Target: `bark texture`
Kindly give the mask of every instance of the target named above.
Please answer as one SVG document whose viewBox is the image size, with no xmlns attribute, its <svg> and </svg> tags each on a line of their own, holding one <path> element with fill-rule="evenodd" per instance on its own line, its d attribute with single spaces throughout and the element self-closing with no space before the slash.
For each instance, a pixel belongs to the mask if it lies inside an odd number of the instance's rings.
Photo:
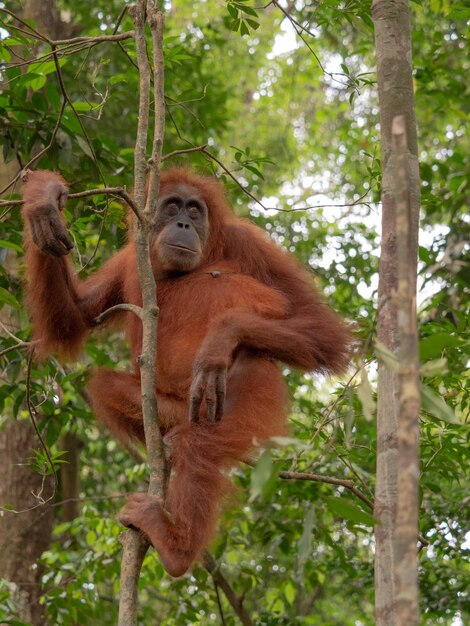
<svg viewBox="0 0 470 626">
<path fill-rule="evenodd" d="M 53 508 L 47 505 L 41 506 L 33 494 L 41 493 L 44 500 L 51 496 L 53 488 L 53 481 L 51 476 L 46 477 L 44 481 L 41 475 L 26 465 L 38 443 L 36 434 L 28 421 L 10 422 L 0 433 L 0 456 L 1 462 L 0 485 L 0 506 L 11 505 L 16 512 L 5 511 L 0 513 L 0 576 L 17 584 L 19 591 L 17 599 L 20 614 L 23 620 L 29 621 L 35 626 L 43 626 L 45 622 L 39 600 L 41 594 L 40 581 L 42 570 L 37 564 L 37 560 L 49 545 L 53 522 Z"/>
<path fill-rule="evenodd" d="M 394 539 L 396 594 L 396 626 L 419 626 L 417 534 L 418 530 L 419 446 L 420 389 L 416 297 L 417 256 L 414 244 L 415 234 L 410 228 L 416 223 L 410 207 L 408 158 L 404 116 L 397 116 L 392 122 L 393 160 L 395 172 L 395 191 L 398 265 L 398 284 L 396 299 L 399 339 L 399 379 L 400 405 L 398 425 L 398 491 L 397 512 Z"/>
<path fill-rule="evenodd" d="M 139 71 L 139 115 L 135 148 L 134 177 L 135 186 L 134 195 L 140 218 L 134 221 L 134 237 L 136 252 L 137 268 L 142 295 L 142 307 L 139 315 L 142 322 L 142 350 L 139 360 L 140 367 L 142 408 L 148 464 L 150 472 L 149 493 L 155 495 L 164 500 L 168 477 L 168 469 L 159 425 L 155 381 L 157 350 L 157 331 L 158 313 L 156 285 L 151 264 L 149 243 L 159 188 L 165 114 L 164 93 L 163 37 L 164 15 L 159 11 L 156 0 L 137 0 L 136 4 L 128 10 L 135 22 L 135 33 L 137 60 Z M 148 542 L 136 530 L 128 530 L 122 537 L 123 549 L 120 583 L 119 626 L 137 626 L 138 582 L 143 561 L 148 548 Z M 152 37 L 152 50 L 154 89 L 154 122 L 151 158 L 147 165 L 146 149 L 149 131 L 151 68 L 148 60 L 145 33 L 145 23 L 148 22 Z M 146 193 L 147 166 L 150 166 L 148 191 Z"/>
<path fill-rule="evenodd" d="M 408 143 L 406 162 L 409 184 L 409 258 L 416 258 L 419 212 L 419 174 L 417 154 L 417 138 L 414 108 L 411 51 L 411 30 L 408 0 L 372 0 L 372 10 L 375 32 L 382 149 L 382 236 L 379 278 L 378 340 L 392 352 L 396 352 L 399 344 L 396 302 L 393 297 L 398 285 L 396 212 L 394 192 L 394 168 L 391 160 L 392 148 L 392 119 L 398 115 L 403 115 Z M 376 625 L 381 626 L 397 626 L 396 615 L 397 593 L 402 594 L 402 588 L 397 592 L 395 579 L 396 557 L 394 553 L 394 527 L 397 509 L 398 441 L 397 437 L 399 416 L 399 373 L 390 370 L 380 363 L 378 377 L 377 430 L 377 474 L 374 516 L 381 522 L 376 527 L 376 559 L 375 563 L 376 597 Z M 416 274 L 413 274 L 411 286 L 415 293 L 416 287 Z M 416 622 L 406 622 L 411 626 Z"/>
<path fill-rule="evenodd" d="M 28 459 L 33 456 L 33 449 L 40 447 L 36 434 L 29 421 L 10 421 L 0 433 L 0 507 L 8 504 L 21 513 L 0 512 L 0 576 L 17 584 L 19 588 L 18 600 L 22 619 L 29 621 L 35 626 L 41 626 L 45 623 L 42 610 L 39 605 L 41 568 L 37 566 L 37 560 L 50 543 L 53 520 L 53 508 L 47 505 L 38 507 L 39 501 L 32 495 L 41 491 L 44 500 L 51 496 L 53 488 L 52 476 L 46 477 L 43 485 L 43 476 L 26 466 Z M 55 0 L 25 0 L 15 13 L 23 19 L 34 20 L 36 28 L 45 35 L 55 38 L 71 32 L 71 26 L 62 24 Z M 6 187 L 21 167 L 19 159 L 4 163 L 0 154 L 0 188 Z M 29 53 L 32 59 L 40 44 L 36 44 Z M 22 61 L 22 47 L 15 49 L 19 55 L 16 60 Z"/>
</svg>

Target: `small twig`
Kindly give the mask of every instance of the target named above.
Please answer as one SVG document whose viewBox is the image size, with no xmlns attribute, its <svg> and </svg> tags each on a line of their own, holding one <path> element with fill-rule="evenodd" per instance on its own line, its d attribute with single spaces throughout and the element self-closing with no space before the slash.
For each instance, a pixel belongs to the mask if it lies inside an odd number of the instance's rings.
<svg viewBox="0 0 470 626">
<path fill-rule="evenodd" d="M 142 216 L 132 196 L 127 192 L 125 188 L 121 187 L 105 187 L 103 188 L 97 188 L 80 192 L 69 194 L 68 198 L 79 198 L 88 196 L 93 195 L 116 195 L 121 197 L 128 205 L 136 216 L 141 222 Z"/>
<path fill-rule="evenodd" d="M 162 156 L 162 162 L 168 159 L 184 154 L 202 151 L 207 147 L 207 143 L 203 145 L 185 149 L 177 150 L 171 152 L 167 154 Z"/>
<path fill-rule="evenodd" d="M 116 34 L 123 19 L 128 9 L 128 5 L 126 3 L 121 10 L 116 21 L 115 27 L 114 27 L 113 31 L 113 35 Z M 135 36 L 135 32 L 133 30 L 134 35 L 132 36 Z"/>
<path fill-rule="evenodd" d="M 241 183 L 229 168 L 209 150 L 205 144 L 200 146 L 193 146 L 187 149 L 183 149 L 180 151 L 176 151 L 164 156 L 162 160 L 169 158 L 178 154 L 197 152 L 201 152 L 207 156 L 218 165 L 250 199 L 260 206 L 265 211 L 275 211 L 289 213 L 300 211 L 306 211 L 321 208 L 346 208 L 361 205 L 370 206 L 370 202 L 363 202 L 364 198 L 370 193 L 371 189 L 367 189 L 361 196 L 351 203 L 346 203 L 320 204 L 312 206 L 296 207 L 285 209 L 278 207 L 269 207 L 265 205 Z"/>
<path fill-rule="evenodd" d="M 10 346 L 0 351 L 0 357 L 1 357 L 15 350 L 19 350 L 28 348 L 37 343 L 37 340 L 33 342 L 22 342 L 18 343 L 15 345 Z"/>
<path fill-rule="evenodd" d="M 22 30 L 22 32 L 52 46 L 71 45 L 78 43 L 95 43 L 121 41 L 134 38 L 134 31 L 129 31 L 119 34 L 93 36 L 77 37 L 66 39 L 62 39 L 54 40 L 41 33 L 14 13 L 6 8 L 0 7 L 0 11 L 8 15 L 28 29 L 27 31 Z M 5 24 L 6 28 L 13 28 L 16 30 L 20 30 L 13 24 Z M 121 13 L 125 13 L 125 8 Z M 36 60 L 30 62 L 37 62 L 37 58 Z"/>
<path fill-rule="evenodd" d="M 127 31 L 119 34 L 96 36 L 77 37 L 69 39 L 57 40 L 52 40 L 48 42 L 51 46 L 72 45 L 78 43 L 91 43 L 112 42 L 121 41 L 134 38 L 134 31 Z"/>
<path fill-rule="evenodd" d="M 302 480 L 326 483 L 344 487 L 350 491 L 366 504 L 372 511 L 373 508 L 373 502 L 362 493 L 354 484 L 353 480 L 343 479 L 339 479 L 332 477 L 317 474 L 309 472 L 303 472 L 281 471 L 278 477 L 289 480 Z"/>
<path fill-rule="evenodd" d="M 223 609 L 219 590 L 219 586 L 215 580 L 213 580 L 217 603 L 221 620 L 222 626 L 226 626 L 225 617 Z"/>
<path fill-rule="evenodd" d="M 9 189 L 16 184 L 16 182 L 20 179 L 21 175 L 24 170 L 29 168 L 49 150 L 55 142 L 56 136 L 60 127 L 61 122 L 65 109 L 67 102 L 64 97 L 62 100 L 61 106 L 57 120 L 52 133 L 51 138 L 47 146 L 46 146 L 36 155 L 29 160 L 24 167 L 23 170 L 20 170 L 10 183 L 5 186 L 0 192 L 0 196 L 4 194 Z"/>
<path fill-rule="evenodd" d="M 32 494 L 37 498 L 40 503 L 36 506 L 41 506 L 52 500 L 55 495 L 58 483 L 58 478 L 56 469 L 47 446 L 39 430 L 36 420 L 36 408 L 33 403 L 31 397 L 31 372 L 34 355 L 34 347 L 29 354 L 26 375 L 26 400 L 29 416 L 37 436 L 42 446 L 54 477 L 54 485 L 53 492 L 50 497 L 45 500 L 41 497 L 41 492 L 38 494 Z"/>
<path fill-rule="evenodd" d="M 0 11 L 8 15 L 21 24 L 27 28 L 32 34 L 36 36 L 36 38 L 40 39 L 46 42 L 49 42 L 49 38 L 42 34 L 33 27 L 28 23 L 22 19 L 17 15 L 8 9 L 0 6 Z"/>
<path fill-rule="evenodd" d="M 67 198 L 72 199 L 81 198 L 96 195 L 115 195 L 121 197 L 129 206 L 139 220 L 143 218 L 142 217 L 136 204 L 132 196 L 128 193 L 124 187 L 105 187 L 101 188 L 96 188 L 73 193 L 69 194 Z M 2 200 L 0 202 L 0 206 L 4 206 L 8 205 L 15 206 L 20 206 L 23 204 L 23 200 Z M 19 173 L 18 178 L 22 176 L 23 170 Z"/>
<path fill-rule="evenodd" d="M 209 552 L 205 550 L 203 560 L 204 566 L 211 575 L 215 585 L 219 587 L 224 593 L 235 612 L 244 626 L 254 626 L 254 622 L 251 619 L 247 611 L 243 605 L 243 599 L 237 596 L 227 580 L 222 574 L 215 560 Z"/>
<path fill-rule="evenodd" d="M 263 206 L 261 202 L 255 198 L 255 200 L 265 211 L 274 211 L 286 213 L 290 213 L 314 210 L 321 208 L 323 209 L 334 208 L 347 208 L 357 206 L 365 206 L 370 207 L 372 203 L 363 201 L 368 194 L 369 190 L 353 202 L 333 204 L 322 204 L 285 209 L 278 207 L 269 207 Z M 137 208 L 130 195 L 121 188 L 117 187 L 115 188 L 107 188 L 97 189 L 71 194 L 69 194 L 69 198 L 83 197 L 91 195 L 99 195 L 99 193 L 113 195 L 111 194 L 119 195 L 127 202 L 138 218 Z M 184 149 L 175 151 L 164 156 L 161 160 L 166 160 L 180 154 L 199 151 L 203 152 L 202 147 L 198 147 L 193 149 L 185 150 Z M 21 206 L 24 202 L 21 200 L 0 200 L 0 206 Z M 231 178 L 235 180 L 240 189 L 252 199 L 255 197 L 235 178 L 233 174 L 230 174 Z M 5 211 L 0 217 L 1 218 L 9 211 Z M 12 184 L 17 181 L 12 181 Z"/>
<path fill-rule="evenodd" d="M 143 313 L 142 308 L 136 305 L 129 303 L 124 303 L 116 305 L 109 308 L 96 317 L 94 321 L 97 324 L 101 324 L 105 318 L 114 313 L 118 311 L 126 311 L 134 313 L 139 319 L 143 320 Z"/>
<path fill-rule="evenodd" d="M 25 342 L 10 331 L 6 325 L 2 322 L 0 322 L 0 326 L 7 335 L 17 343 L 20 344 L 24 344 Z"/>
<path fill-rule="evenodd" d="M 97 45 L 97 43 L 92 42 L 89 44 L 74 44 L 55 49 L 58 56 L 62 58 L 73 55 L 86 50 L 89 51 Z M 5 65 L 5 69 L 19 68 L 33 64 L 40 64 L 51 59 L 54 53 L 53 51 L 50 51 L 34 59 L 25 59 L 24 61 L 16 63 L 10 63 Z M 12 81 L 17 79 L 19 77 L 14 77 Z M 119 42 L 115 42 L 119 45 L 123 45 Z"/>
<path fill-rule="evenodd" d="M 58 507 L 71 502 L 83 502 L 116 500 L 125 498 L 131 493 L 124 493 L 114 494 L 103 496 L 89 496 L 70 498 L 47 503 L 47 507 L 53 508 Z M 6 514 L 10 514 L 19 515 L 38 507 L 36 506 L 27 509 L 17 510 L 8 508 L 0 507 L 0 511 Z M 0 552 L 2 548 L 2 544 L 0 544 Z M 44 507 L 45 505 L 39 505 Z"/>
<path fill-rule="evenodd" d="M 365 481 L 356 470 L 350 460 L 345 455 L 340 453 L 336 446 L 334 441 L 331 442 L 332 448 L 336 453 L 339 460 L 343 463 L 362 486 L 367 491 L 372 495 L 372 491 Z"/>
<path fill-rule="evenodd" d="M 281 10 L 287 18 L 291 23 L 296 25 L 297 26 L 303 31 L 310 36 L 315 39 L 316 37 L 315 33 L 314 33 L 310 30 L 304 26 L 294 18 L 293 18 L 291 14 L 286 11 L 281 7 L 279 5 L 277 1 L 273 0 L 273 1 L 269 3 L 272 4 Z"/>
<path fill-rule="evenodd" d="M 23 200 L 0 200 L 0 207 L 5 206 L 12 208 L 15 206 L 22 206 L 23 204 Z M 0 214 L 0 219 L 1 219 L 10 212 L 10 209 L 7 209 L 1 216 Z M 13 184 L 17 181 L 12 181 L 11 185 L 8 186 L 14 185 Z"/>
<path fill-rule="evenodd" d="M 93 161 L 97 169 L 103 184 L 105 184 L 105 180 L 92 143 L 89 137 L 86 129 L 80 116 L 76 110 L 74 103 L 68 94 L 62 74 L 57 54 L 56 45 L 52 42 L 51 47 L 53 55 L 53 59 L 61 93 L 65 101 L 71 108 L 79 125 L 87 143 L 93 159 Z"/>
<path fill-rule="evenodd" d="M 338 395 L 333 403 L 329 406 L 324 415 L 319 425 L 307 443 L 307 448 L 310 448 L 314 441 L 328 421 L 332 413 L 336 407 L 338 403 L 344 396 L 347 391 L 350 387 L 354 379 L 358 373 L 361 367 L 357 367 L 353 374 L 352 374 L 339 395 Z M 295 471 L 298 461 L 304 450 L 300 449 L 294 457 L 293 456 L 291 467 L 291 471 Z"/>
<path fill-rule="evenodd" d="M 302 31 L 313 37 L 315 36 L 299 23 L 277 2 L 273 0 L 272 4 L 281 10 L 285 17 L 288 19 L 297 35 L 302 41 L 308 49 L 316 61 L 322 72 L 332 80 L 344 87 L 351 83 L 358 92 L 356 84 L 351 79 L 351 77 L 343 73 L 330 72 L 326 70 L 317 54 L 311 46 L 304 36 Z M 338 74 L 346 78 L 348 82 L 344 82 L 334 77 Z"/>
<path fill-rule="evenodd" d="M 278 475 L 281 478 L 289 480 L 299 480 L 319 482 L 341 486 L 347 489 L 368 506 L 373 512 L 374 506 L 374 502 L 371 500 L 355 486 L 353 480 L 343 479 L 339 479 L 332 477 L 317 474 L 309 472 L 280 471 Z M 418 539 L 421 544 L 421 548 L 430 544 L 422 535 L 418 534 Z"/>
<path fill-rule="evenodd" d="M 243 190 L 246 195 L 263 208 L 263 210 L 268 210 L 268 208 L 248 190 L 246 189 L 229 169 L 212 153 L 204 147 L 199 150 L 204 154 L 205 154 L 211 159 L 218 164 L 225 173 Z"/>
<path fill-rule="evenodd" d="M 81 119 L 76 110 L 72 101 L 68 95 L 64 83 L 58 58 L 58 51 L 57 47 L 58 43 L 65 43 L 68 45 L 75 45 L 75 40 L 62 40 L 54 41 L 43 35 L 19 19 L 15 14 L 8 10 L 0 8 L 0 10 L 17 19 L 26 26 L 32 30 L 32 34 L 49 44 L 52 51 L 45 56 L 52 56 L 55 65 L 56 73 L 62 97 L 62 101 L 61 108 L 48 145 L 46 146 L 25 165 L 23 169 L 27 169 L 47 152 L 48 152 L 54 143 L 60 126 L 66 105 L 68 104 L 72 110 L 81 128 L 83 134 L 87 142 L 95 163 L 100 174 L 101 179 L 105 181 L 95 154 L 94 148 L 89 138 L 86 130 Z M 100 41 L 103 37 L 107 40 L 122 40 L 122 35 L 113 35 L 94 38 L 86 38 L 88 43 L 95 44 L 96 41 Z M 16 183 L 21 175 L 21 169 L 11 182 L 0 191 L 0 196 Z M 38 59 L 27 61 L 26 64 L 34 63 L 38 63 Z M 130 33 L 126 33 L 128 39 Z M 80 40 L 84 38 L 74 38 Z"/>
</svg>

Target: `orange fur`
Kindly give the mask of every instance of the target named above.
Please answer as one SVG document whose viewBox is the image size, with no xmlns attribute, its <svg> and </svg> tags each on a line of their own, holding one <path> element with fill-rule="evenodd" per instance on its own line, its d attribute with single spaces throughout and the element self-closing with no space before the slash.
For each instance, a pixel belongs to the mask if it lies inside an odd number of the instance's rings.
<svg viewBox="0 0 470 626">
<path fill-rule="evenodd" d="M 287 398 L 285 385 L 273 360 L 279 360 L 299 369 L 339 372 L 348 364 L 349 329 L 317 294 L 306 272 L 291 256 L 278 248 L 256 226 L 235 217 L 226 204 L 222 187 L 214 180 L 177 167 L 161 174 L 161 193 L 182 182 L 195 187 L 209 209 L 209 235 L 199 267 L 188 274 L 161 277 L 155 250 L 151 255 L 157 283 L 160 312 L 158 331 L 157 394 L 162 433 L 171 446 L 172 476 L 165 508 L 147 496 L 134 497 L 124 512 L 124 518 L 147 534 L 170 574 L 180 575 L 198 558 L 214 533 L 219 504 L 230 488 L 222 472 L 249 455 L 253 448 L 273 436 L 285 433 Z M 40 340 L 39 354 L 43 357 L 53 350 L 75 358 L 85 337 L 95 325 L 95 317 L 108 308 L 121 302 L 142 303 L 136 270 L 134 247 L 132 240 L 88 280 L 81 282 L 75 276 L 69 257 L 52 257 L 38 250 L 27 233 L 28 302 L 34 325 L 34 337 Z M 132 375 L 99 369 L 90 380 L 89 389 L 95 412 L 117 437 L 143 439 L 139 366 Z M 222 420 L 214 424 L 204 421 L 204 405 L 199 423 L 188 423 L 189 397 L 194 365 L 208 367 L 220 367 L 228 369 L 227 392 Z M 24 221 L 45 201 L 46 190 L 51 181 L 64 183 L 56 173 L 35 172 L 24 186 Z M 127 331 L 134 363 L 141 350 L 141 322 L 131 314 L 125 314 Z"/>
</svg>

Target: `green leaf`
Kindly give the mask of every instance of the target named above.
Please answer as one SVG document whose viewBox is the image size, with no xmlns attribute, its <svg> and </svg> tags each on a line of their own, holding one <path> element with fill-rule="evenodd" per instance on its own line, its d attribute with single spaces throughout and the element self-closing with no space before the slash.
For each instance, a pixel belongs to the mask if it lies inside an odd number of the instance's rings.
<svg viewBox="0 0 470 626">
<path fill-rule="evenodd" d="M 88 143 L 84 138 L 77 134 L 76 138 L 77 142 L 84 153 L 92 159 L 94 158 L 93 153 Z"/>
<path fill-rule="evenodd" d="M 239 29 L 241 21 L 240 19 L 234 19 L 229 21 L 228 25 L 231 30 L 237 32 Z"/>
<path fill-rule="evenodd" d="M 301 536 L 297 543 L 298 556 L 301 563 L 304 563 L 308 559 L 311 554 L 312 538 L 312 533 L 315 521 L 315 512 L 312 504 L 310 506 L 304 518 L 303 531 Z"/>
<path fill-rule="evenodd" d="M 249 34 L 249 29 L 245 21 L 242 21 L 240 27 L 240 31 L 241 35 L 245 35 Z"/>
<path fill-rule="evenodd" d="M 273 461 L 271 453 L 269 449 L 267 449 L 262 454 L 252 472 L 251 476 L 250 497 L 249 502 L 253 502 L 258 497 L 266 490 L 273 476 Z"/>
<path fill-rule="evenodd" d="M 32 102 L 37 111 L 39 111 L 42 113 L 46 113 L 49 109 L 49 104 L 47 99 L 42 93 L 36 92 L 32 95 Z"/>
<path fill-rule="evenodd" d="M 297 590 L 296 588 L 291 581 L 288 581 L 284 588 L 284 594 L 288 603 L 292 605 L 295 599 L 297 594 Z"/>
<path fill-rule="evenodd" d="M 4 45 L 8 45 L 9 47 L 20 46 L 24 45 L 24 40 L 19 38 L 9 37 L 7 38 L 2 40 L 2 44 Z"/>
<path fill-rule="evenodd" d="M 448 373 L 448 367 L 447 360 L 444 356 L 443 358 L 435 359 L 427 362 L 420 367 L 420 372 L 421 376 L 430 376 L 443 375 Z"/>
<path fill-rule="evenodd" d="M 54 61 L 36 61 L 29 65 L 26 73 L 28 74 L 32 73 L 41 75 L 45 76 L 52 73 L 56 71 L 56 66 Z M 61 67 L 67 62 L 67 58 L 60 58 L 59 61 L 59 67 Z"/>
<path fill-rule="evenodd" d="M 447 13 L 447 17 L 452 19 L 465 20 L 470 20 L 470 8 L 463 5 L 456 5 Z"/>
<path fill-rule="evenodd" d="M 328 507 L 333 513 L 355 523 L 358 523 L 373 526 L 379 522 L 372 516 L 356 506 L 349 500 L 345 498 L 330 497 L 326 497 L 325 500 Z"/>
<path fill-rule="evenodd" d="M 264 178 L 262 174 L 259 169 L 251 165 L 245 164 L 242 166 L 246 169 L 250 171 L 258 177 L 264 180 Z"/>
<path fill-rule="evenodd" d="M 294 445 L 298 448 L 304 449 L 308 449 L 309 447 L 305 442 L 299 439 L 291 437 L 279 436 L 274 436 L 269 439 L 276 445 L 282 447 L 290 445 Z"/>
<path fill-rule="evenodd" d="M 459 424 L 459 423 L 451 407 L 427 385 L 421 384 L 421 399 L 423 408 L 436 418 L 452 424 Z"/>
<path fill-rule="evenodd" d="M 360 383 L 357 387 L 357 395 L 362 405 L 364 416 L 367 421 L 372 421 L 375 411 L 375 402 L 372 388 L 368 377 L 366 368 L 362 365 L 360 372 Z"/>
<path fill-rule="evenodd" d="M 88 546 L 94 546 L 96 542 L 97 538 L 95 532 L 94 532 L 90 530 L 86 535 L 86 542 Z"/>
<path fill-rule="evenodd" d="M 3 240 L 0 240 L 0 248 L 5 248 L 13 250 L 19 253 L 23 253 L 23 249 L 18 245 L 12 242 L 7 241 Z"/>
<path fill-rule="evenodd" d="M 127 82 L 127 78 L 125 74 L 114 74 L 109 80 L 110 85 L 112 85 L 123 82 L 125 83 Z"/>
<path fill-rule="evenodd" d="M 227 4 L 227 9 L 231 17 L 235 19 L 238 17 L 238 11 L 236 7 L 232 4 L 228 3 L 230 4 Z"/>
<path fill-rule="evenodd" d="M 421 361 L 426 361 L 429 359 L 440 357 L 444 349 L 457 346 L 463 343 L 462 339 L 453 335 L 446 333 L 436 333 L 421 340 L 419 344 L 419 352 Z"/>
<path fill-rule="evenodd" d="M 399 362 L 397 356 L 392 352 L 383 344 L 377 341 L 375 345 L 375 353 L 379 361 L 383 363 L 387 369 L 394 372 L 398 372 L 399 368 Z"/>
<path fill-rule="evenodd" d="M 19 309 L 20 305 L 16 298 L 5 289 L 1 287 L 0 288 L 0 303 L 9 305 L 11 307 Z"/>
<path fill-rule="evenodd" d="M 257 30 L 260 26 L 259 22 L 249 18 L 247 18 L 246 21 L 250 26 L 253 30 Z"/>
<path fill-rule="evenodd" d="M 73 103 L 73 107 L 76 111 L 85 112 L 93 110 L 98 105 L 96 105 L 92 103 L 80 101 L 78 101 Z"/>
<path fill-rule="evenodd" d="M 256 10 L 249 6 L 245 6 L 241 4 L 235 2 L 235 6 L 241 11 L 254 17 L 258 17 L 258 14 Z"/>
<path fill-rule="evenodd" d="M 9 63 L 11 58 L 11 55 L 8 49 L 5 47 L 1 45 L 0 46 L 0 57 L 4 63 Z"/>
<path fill-rule="evenodd" d="M 30 74 L 25 76 L 21 82 L 22 86 L 30 87 L 33 91 L 37 91 L 43 87 L 47 80 L 45 75 L 35 74 Z"/>
<path fill-rule="evenodd" d="M 46 429 L 46 443 L 49 448 L 58 440 L 61 433 L 61 425 L 58 420 L 53 416 L 47 420 Z"/>
</svg>

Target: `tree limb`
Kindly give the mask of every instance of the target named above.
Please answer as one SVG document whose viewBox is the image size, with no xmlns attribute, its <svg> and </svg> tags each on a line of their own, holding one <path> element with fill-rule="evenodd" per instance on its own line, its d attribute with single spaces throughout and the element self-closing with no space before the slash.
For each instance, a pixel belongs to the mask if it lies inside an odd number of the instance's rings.
<svg viewBox="0 0 470 626">
<path fill-rule="evenodd" d="M 118 311 L 126 311 L 134 313 L 139 319 L 143 320 L 143 312 L 142 308 L 136 305 L 129 303 L 123 303 L 111 307 L 106 310 L 95 318 L 95 322 L 100 325 L 104 320 L 107 317 L 111 314 Z"/>
<path fill-rule="evenodd" d="M 138 125 L 135 148 L 134 178 L 135 186 L 135 203 L 142 218 L 134 222 L 134 234 L 137 268 L 142 294 L 142 349 L 140 359 L 142 410 L 150 476 L 149 493 L 164 499 L 167 484 L 168 470 L 159 425 L 155 382 L 157 339 L 157 325 L 159 310 L 157 306 L 156 286 L 151 261 L 149 244 L 159 186 L 161 155 L 163 139 L 165 108 L 163 94 L 163 49 L 162 44 L 164 19 L 154 0 L 137 0 L 136 4 L 128 9 L 135 22 L 135 38 L 140 81 Z M 121 571 L 121 591 L 119 607 L 119 626 L 135 626 L 137 622 L 138 579 L 148 543 L 140 533 L 134 530 L 129 530 L 122 535 L 123 553 Z M 146 154 L 150 108 L 150 72 L 145 35 L 146 19 L 149 24 L 152 35 L 154 70 L 154 110 L 155 120 L 152 153 L 150 161 L 150 176 L 148 193 L 146 198 L 147 165 Z"/>
<path fill-rule="evenodd" d="M 254 623 L 243 605 L 243 600 L 237 596 L 227 580 L 221 572 L 215 560 L 207 550 L 204 554 L 203 562 L 206 569 L 211 575 L 215 585 L 222 589 L 230 604 L 239 618 L 243 626 L 254 626 Z"/>
</svg>

